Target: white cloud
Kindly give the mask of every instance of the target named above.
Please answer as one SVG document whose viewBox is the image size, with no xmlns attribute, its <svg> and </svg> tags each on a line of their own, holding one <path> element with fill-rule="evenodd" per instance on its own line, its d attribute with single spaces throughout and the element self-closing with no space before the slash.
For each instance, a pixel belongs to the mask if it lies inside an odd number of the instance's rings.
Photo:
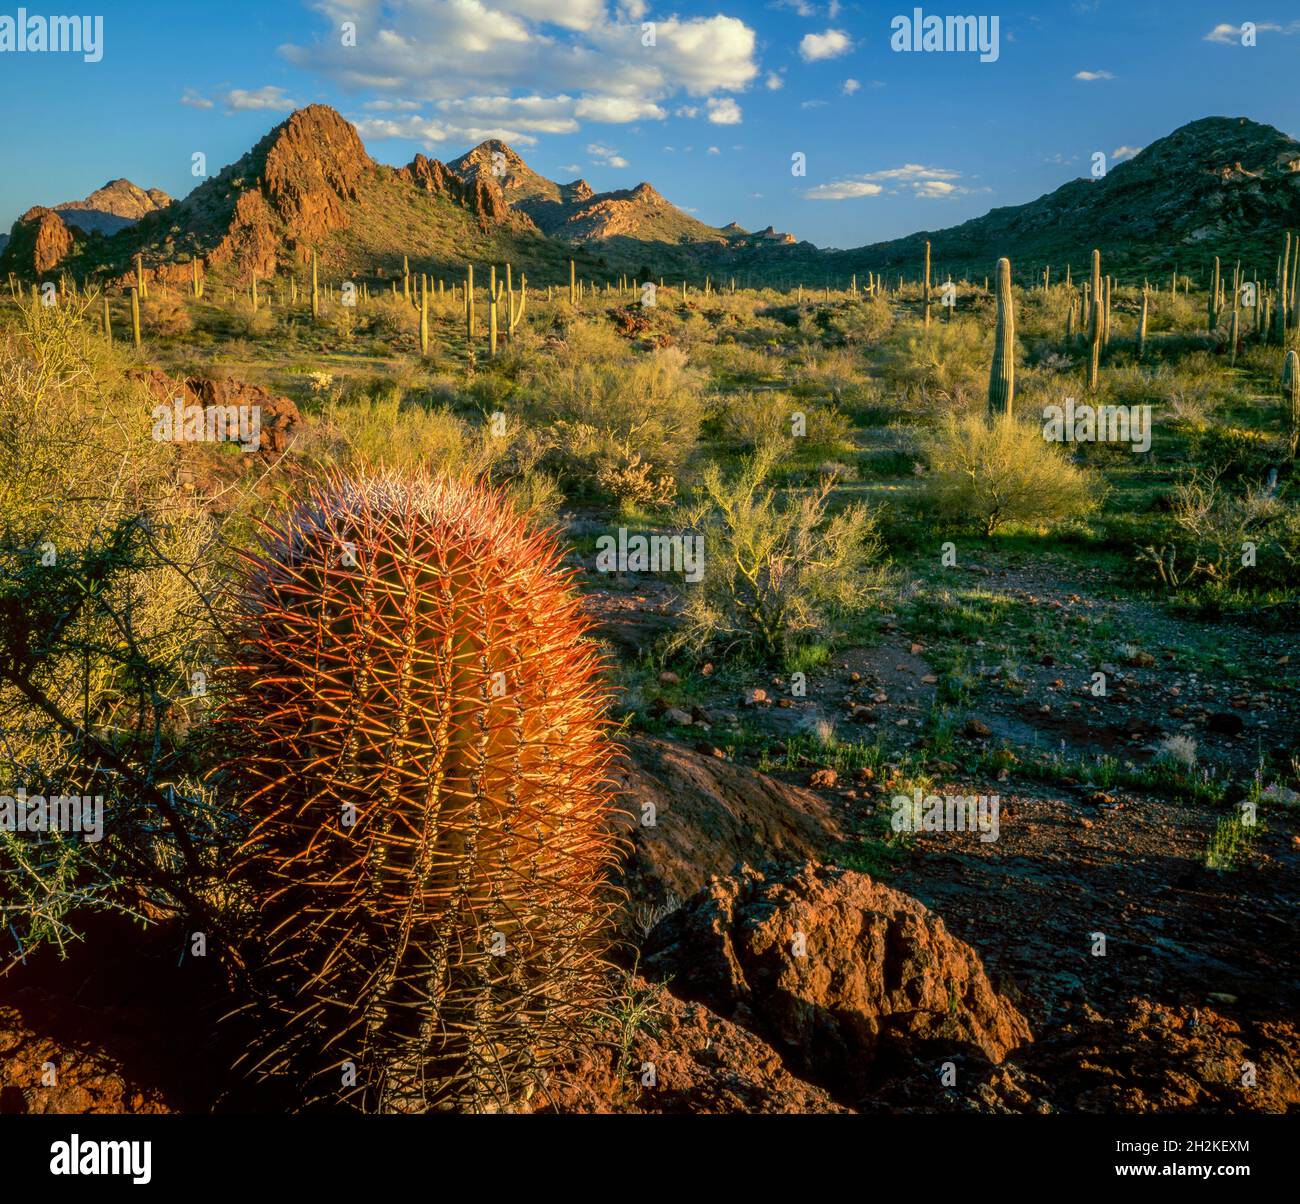
<svg viewBox="0 0 1300 1204">
<path fill-rule="evenodd" d="M 179 103 L 185 106 L 200 109 L 211 109 L 213 106 L 213 102 L 197 93 L 193 88 L 187 88 L 180 99 Z"/>
<path fill-rule="evenodd" d="M 707 153 L 711 155 L 718 155 L 721 153 L 719 148 L 716 146 L 709 146 L 707 149 Z"/>
<path fill-rule="evenodd" d="M 828 102 L 821 99 L 811 99 L 802 101 L 800 107 L 805 110 L 810 109 L 814 109 L 826 106 Z"/>
<path fill-rule="evenodd" d="M 666 111 L 653 101 L 635 97 L 597 96 L 580 99 L 574 110 L 574 117 L 612 124 L 622 124 L 644 119 L 663 120 L 667 115 Z"/>
<path fill-rule="evenodd" d="M 1134 157 L 1145 148 L 1123 145 L 1113 150 L 1111 157 L 1114 160 L 1130 159 Z"/>
<path fill-rule="evenodd" d="M 1075 74 L 1073 78 L 1080 81 L 1091 82 L 1114 79 L 1113 75 L 1110 71 L 1104 70 L 1093 71 L 1081 70 Z"/>
<path fill-rule="evenodd" d="M 836 201 L 861 198 L 879 195 L 885 190 L 881 185 L 861 180 L 844 180 L 832 183 L 818 185 L 804 192 L 805 199 L 828 201 Z"/>
<path fill-rule="evenodd" d="M 784 85 L 784 81 L 780 74 L 773 72 L 769 72 L 765 81 L 765 85 L 768 90 L 780 90 Z"/>
<path fill-rule="evenodd" d="M 600 143 L 592 143 L 587 146 L 587 152 L 601 165 L 616 168 L 624 168 L 630 165 L 627 160 L 618 154 L 616 150 Z"/>
<path fill-rule="evenodd" d="M 745 90 L 759 76 L 754 29 L 735 16 L 673 17 L 655 22 L 655 45 L 643 46 L 640 20 L 647 10 L 644 0 L 351 0 L 311 0 L 326 24 L 315 44 L 281 46 L 283 57 L 348 92 L 362 93 L 371 112 L 408 111 L 404 103 L 424 102 L 436 110 L 431 119 L 390 125 L 382 136 L 465 144 L 491 128 L 497 137 L 569 132 L 588 122 L 617 124 L 666 118 L 677 97 L 704 97 Z M 355 47 L 342 47 L 336 35 L 338 21 L 355 20 L 368 31 Z M 522 105 L 504 113 L 501 100 L 553 101 L 554 112 L 544 121 Z M 733 109 L 719 100 L 710 111 L 711 119 L 725 123 Z M 591 91 L 573 95 L 574 81 L 600 81 Z"/>
<path fill-rule="evenodd" d="M 283 88 L 271 84 L 255 90 L 233 89 L 224 94 L 223 101 L 230 110 L 254 110 L 287 111 L 300 107 L 300 102 L 287 96 Z"/>
<path fill-rule="evenodd" d="M 696 106 L 679 106 L 674 111 L 674 116 L 687 119 L 693 119 L 699 116 L 700 109 Z"/>
<path fill-rule="evenodd" d="M 835 58 L 849 52 L 853 47 L 853 43 L 847 34 L 840 30 L 829 29 L 821 34 L 807 34 L 802 38 L 799 48 L 800 55 L 805 61 L 810 62 Z"/>
<path fill-rule="evenodd" d="M 403 100 L 373 100 L 363 104 L 361 108 L 372 111 L 399 111 L 403 112 L 418 111 L 422 106 L 419 102 Z"/>
<path fill-rule="evenodd" d="M 860 83 L 857 79 L 849 78 L 844 81 L 842 88 L 843 95 L 852 95 L 859 91 L 861 87 Z"/>
<path fill-rule="evenodd" d="M 931 168 L 918 164 L 909 163 L 899 167 L 866 174 L 863 178 L 877 180 L 922 181 L 931 180 L 941 180 L 948 181 L 960 178 L 960 173 L 946 169 Z"/>
<path fill-rule="evenodd" d="M 1203 40 L 1225 45 L 1239 45 L 1241 37 L 1241 27 L 1227 23 L 1221 23 L 1216 25 L 1204 38 Z"/>
<path fill-rule="evenodd" d="M 1202 40 L 1224 45 L 1237 46 L 1242 45 L 1242 26 L 1228 23 L 1218 23 Z M 1283 26 L 1274 22 L 1255 22 L 1256 33 L 1276 33 L 1287 36 L 1300 32 L 1300 20 L 1295 20 Z"/>
<path fill-rule="evenodd" d="M 493 7 L 504 12 L 509 12 L 544 23 L 579 31 L 588 30 L 602 20 L 604 15 L 604 0 L 492 0 Z"/>
<path fill-rule="evenodd" d="M 708 121 L 713 124 L 728 125 L 735 125 L 742 123 L 742 110 L 735 100 L 729 97 L 723 98 L 716 98 L 710 97 L 707 102 L 708 112 Z"/>
<path fill-rule="evenodd" d="M 975 191 L 956 182 L 962 178 L 960 172 L 910 163 L 899 167 L 860 174 L 811 189 L 804 194 L 808 199 L 840 200 L 879 195 L 887 190 L 885 186 L 894 185 L 887 191 L 894 195 L 909 195 L 917 199 L 940 199 Z"/>
</svg>

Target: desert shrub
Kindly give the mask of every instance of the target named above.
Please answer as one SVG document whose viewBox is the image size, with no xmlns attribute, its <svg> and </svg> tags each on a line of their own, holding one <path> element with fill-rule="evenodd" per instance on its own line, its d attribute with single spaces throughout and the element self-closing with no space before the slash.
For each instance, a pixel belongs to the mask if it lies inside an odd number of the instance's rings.
<svg viewBox="0 0 1300 1204">
<path fill-rule="evenodd" d="M 782 456 L 801 454 L 816 456 L 842 453 L 851 448 L 852 422 L 833 405 L 794 399 L 784 393 L 769 391 L 757 393 L 745 392 L 721 395 L 716 403 L 718 433 L 723 442 L 735 450 L 752 451 L 764 443 L 779 444 Z M 795 435 L 796 424 L 802 425 L 803 434 Z"/>
<path fill-rule="evenodd" d="M 172 336 L 188 334 L 193 328 L 193 322 L 187 306 L 181 298 L 170 292 L 161 292 L 151 296 L 141 303 L 143 325 L 149 333 L 159 336 Z"/>
<path fill-rule="evenodd" d="M 930 468 L 924 483 L 923 498 L 942 518 L 972 524 L 988 537 L 1010 522 L 1045 529 L 1091 512 L 1098 505 L 1099 484 L 1092 475 L 1076 467 L 1058 447 L 1043 438 L 1040 423 L 1006 418 L 991 423 L 980 415 L 948 415 L 920 443 Z"/>
<path fill-rule="evenodd" d="M 698 502 L 686 513 L 686 526 L 704 536 L 705 570 L 702 582 L 685 587 L 683 627 L 675 638 L 677 645 L 698 648 L 714 646 L 723 654 L 746 650 L 778 663 L 792 653 L 799 644 L 832 633 L 837 620 L 861 610 L 882 587 L 881 546 L 874 516 L 858 503 L 829 516 L 830 479 L 805 494 L 781 498 L 766 484 L 776 462 L 777 450 L 766 444 L 747 459 L 734 479 L 725 479 L 717 464 L 706 469 Z"/>
<path fill-rule="evenodd" d="M 295 452 L 310 473 L 322 473 L 335 466 L 355 471 L 386 469 L 444 474 L 471 479 L 485 478 L 505 486 L 516 504 L 544 519 L 553 517 L 563 499 L 555 482 L 540 466 L 550 445 L 517 420 L 495 428 L 492 424 L 474 424 L 441 407 L 407 399 L 404 389 L 394 381 L 379 381 L 340 396 L 335 389 L 327 390 L 319 412 L 308 417 L 295 445 Z"/>
<path fill-rule="evenodd" d="M 578 493 L 606 494 L 600 474 L 625 468 L 636 459 L 654 479 L 675 475 L 695 448 L 704 414 L 701 372 L 688 365 L 684 353 L 672 347 L 643 354 L 630 353 L 620 345 L 617 357 L 586 357 L 578 351 L 596 341 L 585 331 L 580 342 L 552 361 L 542 363 L 519 388 L 522 417 L 546 431 L 552 446 L 546 462 L 564 486 Z"/>
<path fill-rule="evenodd" d="M 366 308 L 366 315 L 369 319 L 371 333 L 376 337 L 387 340 L 397 339 L 410 334 L 419 334 L 419 311 L 405 300 L 403 296 L 384 293 L 372 298 Z"/>
<path fill-rule="evenodd" d="M 989 332 L 972 318 L 962 318 L 947 322 L 935 321 L 927 333 L 913 329 L 896 344 L 891 339 L 888 356 L 892 377 L 901 393 L 913 406 L 926 411 L 963 409 L 986 398 L 988 384 Z"/>
<path fill-rule="evenodd" d="M 123 355 L 86 330 L 79 315 L 62 307 L 40 314 L 23 313 L 0 328 L 0 795 L 103 797 L 103 839 L 88 841 L 69 831 L 15 831 L 13 823 L 0 823 L 0 902 L 12 943 L 0 961 L 16 958 L 46 941 L 61 947 L 76 935 L 76 913 L 105 908 L 143 917 L 183 907 L 202 919 L 204 886 L 213 880 L 224 827 L 199 783 L 188 731 L 203 713 L 194 673 L 214 665 L 220 638 L 219 541 L 214 523 L 177 483 L 177 447 L 151 438 L 152 398 L 142 384 L 125 377 Z"/>
<path fill-rule="evenodd" d="M 1169 526 L 1159 538 L 1139 551 L 1138 561 L 1149 567 L 1162 584 L 1173 589 L 1204 585 L 1219 586 L 1246 584 L 1259 588 L 1293 585 L 1300 562 L 1300 508 L 1266 485 L 1246 485 L 1233 490 L 1225 489 L 1222 476 L 1213 469 L 1193 469 L 1172 491 Z M 1244 555 L 1248 544 L 1255 550 L 1251 558 Z"/>
<path fill-rule="evenodd" d="M 264 303 L 254 310 L 249 299 L 242 299 L 233 306 L 231 317 L 232 326 L 236 334 L 245 338 L 262 339 L 271 334 L 275 327 L 275 320 L 271 308 Z"/>
<path fill-rule="evenodd" d="M 893 324 L 892 311 L 888 302 L 881 297 L 865 297 L 861 300 L 838 309 L 829 320 L 827 326 L 828 333 L 851 345 L 871 344 L 877 342 L 889 332 Z"/>
</svg>

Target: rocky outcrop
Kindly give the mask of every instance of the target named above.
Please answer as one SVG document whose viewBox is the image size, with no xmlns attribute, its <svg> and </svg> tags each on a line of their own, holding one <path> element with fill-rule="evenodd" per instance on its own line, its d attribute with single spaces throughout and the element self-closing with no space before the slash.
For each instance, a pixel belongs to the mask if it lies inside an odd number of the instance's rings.
<svg viewBox="0 0 1300 1204">
<path fill-rule="evenodd" d="M 110 236 L 138 221 L 142 218 L 171 204 L 171 198 L 164 191 L 154 188 L 144 190 L 126 179 L 116 179 L 109 182 L 82 200 L 67 202 L 55 206 L 56 211 L 66 215 L 68 221 L 89 232 L 96 232 Z"/>
<path fill-rule="evenodd" d="M 49 208 L 37 206 L 24 213 L 12 227 L 9 242 L 0 258 L 0 270 L 11 271 L 28 276 L 38 276 L 57 269 L 74 248 L 75 241 L 73 233 L 60 215 Z"/>
<path fill-rule="evenodd" d="M 648 1008 L 649 1022 L 633 1034 L 625 1057 L 605 1046 L 585 1051 L 574 1064 L 553 1075 L 534 1110 L 568 1113 L 765 1114 L 846 1113 L 825 1090 L 791 1075 L 776 1050 L 758 1037 L 697 1003 L 685 1002 L 638 977 L 632 977 L 628 989 Z"/>
<path fill-rule="evenodd" d="M 806 864 L 781 870 L 745 868 L 734 877 L 718 878 L 655 929 L 645 947 L 644 965 L 649 976 L 670 980 L 674 994 L 700 1002 L 758 1033 L 780 1050 L 795 1073 L 828 1087 L 841 1099 L 864 1099 L 887 1067 L 923 1054 L 934 1064 L 964 1054 L 1000 1063 L 1011 1050 L 1032 1039 L 1027 1021 L 1013 1005 L 994 991 L 974 950 L 951 934 L 919 901 L 859 873 Z"/>
<path fill-rule="evenodd" d="M 482 228 L 487 229 L 510 222 L 514 215 L 500 187 L 490 173 L 478 172 L 467 178 L 462 177 L 437 160 L 431 160 L 418 153 L 411 163 L 398 171 L 398 175 L 427 192 L 447 197 L 468 210 L 478 218 Z"/>
<path fill-rule="evenodd" d="M 652 911 L 674 895 L 679 903 L 703 888 L 712 876 L 729 874 L 743 864 L 772 860 L 824 860 L 842 839 L 840 826 L 823 797 L 722 759 L 659 738 L 637 738 L 628 743 L 629 759 L 621 774 L 616 824 L 633 846 L 623 869 L 623 880 L 635 907 Z"/>
<path fill-rule="evenodd" d="M 260 430 L 259 452 L 266 455 L 278 455 L 287 450 L 301 421 L 301 415 L 295 403 L 286 396 L 277 396 L 263 387 L 234 380 L 191 377 L 181 381 L 170 377 L 158 368 L 128 373 L 129 377 L 146 385 L 156 404 L 173 405 L 178 401 L 185 406 L 224 407 L 257 407 Z M 237 426 L 226 431 L 227 437 L 233 440 L 239 437 Z"/>
<path fill-rule="evenodd" d="M 355 128 L 328 105 L 311 105 L 292 114 L 272 135 L 266 153 L 261 185 L 267 202 L 284 226 L 288 238 L 307 247 L 319 242 L 323 236 L 348 224 L 346 205 L 359 199 L 364 177 L 373 165 Z"/>
</svg>

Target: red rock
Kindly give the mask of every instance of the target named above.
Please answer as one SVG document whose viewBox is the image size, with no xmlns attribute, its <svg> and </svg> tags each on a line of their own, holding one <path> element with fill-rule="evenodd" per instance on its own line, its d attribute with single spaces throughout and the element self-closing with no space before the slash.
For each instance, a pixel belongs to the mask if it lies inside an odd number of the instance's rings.
<svg viewBox="0 0 1300 1204">
<path fill-rule="evenodd" d="M 716 880 L 656 928 L 644 960 L 647 972 L 672 978 L 675 993 L 703 1002 L 722 1016 L 744 1016 L 748 1026 L 785 1051 L 792 1068 L 847 1098 L 869 1093 L 876 1064 L 886 1051 L 916 1053 L 924 1049 L 978 1052 L 994 1064 L 1032 1037 L 1027 1021 L 1013 1005 L 994 991 L 974 950 L 948 933 L 942 921 L 915 899 L 861 874 L 810 864 L 778 870 L 743 869 L 737 876 Z"/>
</svg>

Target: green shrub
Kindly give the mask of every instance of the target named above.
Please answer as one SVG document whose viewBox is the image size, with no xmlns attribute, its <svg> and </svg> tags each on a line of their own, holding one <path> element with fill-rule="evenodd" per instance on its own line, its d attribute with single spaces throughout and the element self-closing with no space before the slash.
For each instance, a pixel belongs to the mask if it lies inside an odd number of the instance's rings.
<svg viewBox="0 0 1300 1204">
<path fill-rule="evenodd" d="M 1101 485 L 1096 478 L 1075 466 L 1059 448 L 1044 439 L 1040 424 L 1011 417 L 989 423 L 982 415 L 949 415 L 942 420 L 936 430 L 922 437 L 921 446 L 931 468 L 924 482 L 923 497 L 943 519 L 972 524 L 988 537 L 1010 522 L 1047 530 L 1068 519 L 1084 516 L 1097 508 Z"/>
<path fill-rule="evenodd" d="M 818 489 L 780 499 L 766 483 L 777 459 L 776 448 L 766 444 L 747 460 L 734 478 L 726 481 L 716 464 L 705 470 L 701 499 L 686 516 L 686 526 L 704 536 L 705 571 L 701 583 L 685 586 L 684 627 L 675 639 L 678 645 L 697 648 L 716 646 L 722 654 L 753 651 L 771 663 L 783 663 L 799 644 L 828 636 L 837 620 L 858 613 L 883 586 L 883 571 L 879 563 L 881 548 L 874 516 L 859 503 L 828 516 L 828 501 L 833 482 L 827 479 Z"/>
</svg>

